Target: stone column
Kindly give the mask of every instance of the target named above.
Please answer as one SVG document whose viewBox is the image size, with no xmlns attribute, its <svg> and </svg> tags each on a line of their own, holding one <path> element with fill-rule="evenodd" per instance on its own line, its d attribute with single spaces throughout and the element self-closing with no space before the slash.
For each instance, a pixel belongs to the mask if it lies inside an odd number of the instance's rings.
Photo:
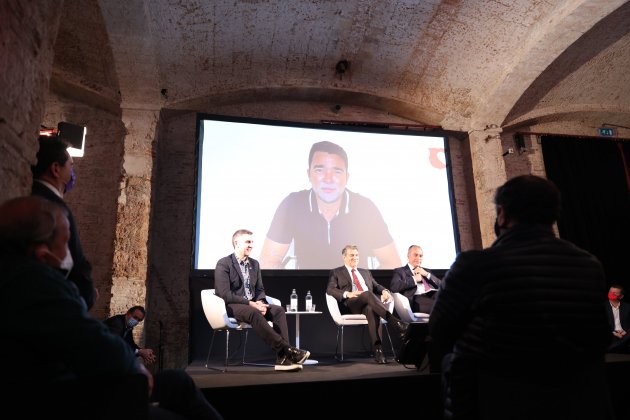
<svg viewBox="0 0 630 420">
<path fill-rule="evenodd" d="M 496 212 L 493 200 L 496 189 L 506 181 L 506 175 L 500 136 L 501 130 L 496 124 L 490 124 L 481 130 L 473 130 L 469 132 L 469 140 L 477 210 L 481 235 L 481 243 L 484 248 L 490 246 L 496 238 L 493 227 L 495 222 Z"/>
<path fill-rule="evenodd" d="M 112 314 L 124 313 L 131 305 L 145 305 L 147 285 L 147 253 L 152 191 L 151 187 L 154 159 L 154 149 L 159 111 L 153 110 L 145 110 L 123 109 L 122 119 L 127 131 L 124 141 L 123 172 L 121 177 L 118 201 L 116 231 L 115 236 L 110 310 Z"/>
</svg>

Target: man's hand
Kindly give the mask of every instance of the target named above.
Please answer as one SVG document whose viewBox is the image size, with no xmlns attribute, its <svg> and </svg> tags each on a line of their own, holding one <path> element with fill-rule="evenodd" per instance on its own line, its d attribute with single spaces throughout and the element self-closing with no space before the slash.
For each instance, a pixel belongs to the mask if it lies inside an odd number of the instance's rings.
<svg viewBox="0 0 630 420">
<path fill-rule="evenodd" d="M 249 302 L 250 306 L 253 306 L 260 311 L 262 315 L 265 315 L 269 306 L 268 304 L 264 303 L 263 302 L 263 301 L 251 301 Z"/>
<path fill-rule="evenodd" d="M 148 385 L 148 394 L 149 399 L 150 399 L 153 389 L 154 384 L 154 380 L 152 375 L 147 369 L 144 365 L 139 363 L 138 366 L 139 373 L 143 374 L 147 377 Z"/>
<path fill-rule="evenodd" d="M 346 295 L 347 298 L 353 298 L 357 297 L 365 291 L 354 291 L 352 292 L 347 292 Z"/>
<path fill-rule="evenodd" d="M 144 363 L 144 364 L 149 365 L 153 364 L 156 360 L 156 357 L 152 349 L 138 349 L 138 356 L 139 356 L 143 359 Z"/>
<path fill-rule="evenodd" d="M 383 291 L 381 295 L 381 302 L 383 303 L 387 303 L 391 302 L 392 297 L 388 290 L 383 290 Z"/>
</svg>

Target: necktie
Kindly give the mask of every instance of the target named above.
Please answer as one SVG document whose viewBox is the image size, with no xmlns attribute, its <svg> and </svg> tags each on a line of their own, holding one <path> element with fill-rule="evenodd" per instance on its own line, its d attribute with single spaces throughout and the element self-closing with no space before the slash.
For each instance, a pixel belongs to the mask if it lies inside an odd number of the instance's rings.
<svg viewBox="0 0 630 420">
<path fill-rule="evenodd" d="M 252 300 L 253 296 L 251 289 L 250 279 L 249 268 L 249 264 L 242 262 L 241 261 L 240 265 L 244 280 L 244 284 L 245 294 L 248 300 Z"/>
<path fill-rule="evenodd" d="M 422 277 L 422 281 L 424 286 L 425 292 L 427 292 L 431 290 L 431 287 L 424 277 Z"/>
<path fill-rule="evenodd" d="M 350 270 L 352 271 L 353 282 L 357 289 L 357 291 L 363 291 L 363 289 L 356 274 L 355 269 Z"/>
<path fill-rule="evenodd" d="M 414 271 L 414 275 L 420 275 L 421 277 L 422 282 L 424 291 L 427 292 L 431 290 L 431 287 L 423 276 L 421 276 L 419 272 L 420 268 L 421 267 L 415 267 L 413 271 Z"/>
</svg>

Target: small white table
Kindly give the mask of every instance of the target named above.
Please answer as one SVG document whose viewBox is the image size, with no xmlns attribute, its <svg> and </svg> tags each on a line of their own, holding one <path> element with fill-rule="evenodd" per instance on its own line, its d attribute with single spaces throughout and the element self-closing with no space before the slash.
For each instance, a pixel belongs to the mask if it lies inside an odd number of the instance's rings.
<svg viewBox="0 0 630 420">
<path fill-rule="evenodd" d="M 320 311 L 286 311 L 286 315 L 295 315 L 296 319 L 295 347 L 300 348 L 300 315 L 319 315 L 323 313 Z M 303 363 L 306 365 L 313 365 L 318 363 L 318 360 L 308 359 Z"/>
</svg>

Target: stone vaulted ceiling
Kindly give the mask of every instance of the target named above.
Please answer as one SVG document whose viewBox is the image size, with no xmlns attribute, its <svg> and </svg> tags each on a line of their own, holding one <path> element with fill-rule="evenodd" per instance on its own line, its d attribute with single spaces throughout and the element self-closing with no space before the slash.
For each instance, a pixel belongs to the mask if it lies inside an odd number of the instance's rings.
<svg viewBox="0 0 630 420">
<path fill-rule="evenodd" d="M 557 121 L 587 121 L 630 127 L 630 3 L 619 0 L 284 0 L 215 1 L 207 0 L 66 0 L 67 19 L 81 19 L 76 25 L 62 25 L 59 36 L 69 38 L 58 48 L 55 69 L 68 80 L 73 64 L 62 65 L 58 57 L 84 49 L 83 60 L 100 64 L 81 71 L 95 74 L 89 87 L 97 96 L 116 91 L 122 108 L 154 109 L 167 108 L 195 109 L 206 104 L 235 103 L 281 99 L 319 101 L 367 106 L 430 125 L 438 125 L 451 130 L 471 131 L 492 124 L 505 128 L 534 127 Z M 343 73 L 335 68 L 341 59 L 349 63 Z"/>
</svg>

